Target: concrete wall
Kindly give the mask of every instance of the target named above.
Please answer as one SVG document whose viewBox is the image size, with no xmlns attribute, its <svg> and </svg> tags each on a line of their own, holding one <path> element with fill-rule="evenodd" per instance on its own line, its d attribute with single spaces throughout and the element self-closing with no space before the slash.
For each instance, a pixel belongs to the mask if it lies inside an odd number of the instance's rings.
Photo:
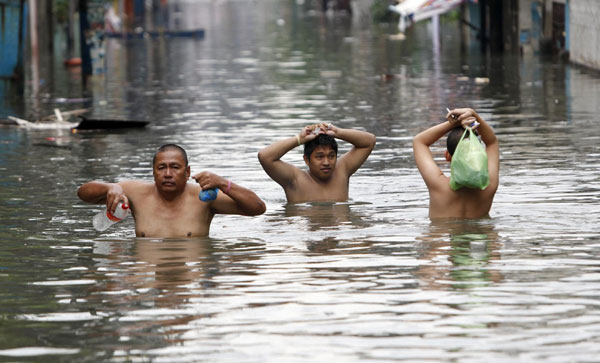
<svg viewBox="0 0 600 363">
<path fill-rule="evenodd" d="M 569 16 L 569 33 L 570 61 L 587 66 L 595 69 L 600 70 L 600 1 L 596 0 L 568 0 Z"/>
<path fill-rule="evenodd" d="M 539 38 L 536 38 L 534 30 L 534 23 L 532 18 L 533 9 L 539 7 L 539 1 L 535 0 L 520 0 L 519 3 L 518 19 L 519 39 L 519 44 L 522 54 L 526 55 L 530 55 L 538 51 L 538 44 Z"/>
</svg>

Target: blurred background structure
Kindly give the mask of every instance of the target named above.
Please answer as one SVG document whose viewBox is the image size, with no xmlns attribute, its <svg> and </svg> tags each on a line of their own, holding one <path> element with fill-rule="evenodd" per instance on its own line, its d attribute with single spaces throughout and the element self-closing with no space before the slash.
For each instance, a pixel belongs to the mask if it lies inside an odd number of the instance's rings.
<svg viewBox="0 0 600 363">
<path fill-rule="evenodd" d="M 138 38 L 183 36 L 201 38 L 214 15 L 205 11 L 216 5 L 213 0 L 0 0 L 1 13 L 0 26 L 0 94 L 23 94 L 29 90 L 35 98 L 50 79 L 46 76 L 39 77 L 49 63 L 59 61 L 79 75 L 82 82 L 81 96 L 85 96 L 89 77 L 106 71 L 106 37 Z M 600 11 L 600 2 L 592 0 L 571 1 L 567 0 L 408 0 L 401 1 L 379 0 L 358 1 L 343 0 L 287 0 L 303 12 L 341 13 L 347 16 L 377 22 L 398 23 L 402 33 L 415 22 L 433 19 L 433 24 L 439 24 L 439 15 L 455 19 L 460 28 L 462 40 L 461 46 L 470 47 L 476 43 L 482 51 L 494 54 L 509 53 L 538 56 L 555 55 L 593 69 L 600 69 L 599 22 L 595 18 Z M 20 114 L 36 114 L 35 110 L 21 108 Z M 408 9 L 398 17 L 401 8 Z M 7 117 L 3 111 L 0 118 Z"/>
</svg>

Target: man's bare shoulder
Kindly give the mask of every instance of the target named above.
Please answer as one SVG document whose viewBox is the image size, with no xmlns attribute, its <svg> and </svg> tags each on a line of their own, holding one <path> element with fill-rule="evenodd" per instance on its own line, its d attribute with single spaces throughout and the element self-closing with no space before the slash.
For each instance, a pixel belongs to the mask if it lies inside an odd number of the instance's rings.
<svg viewBox="0 0 600 363">
<path fill-rule="evenodd" d="M 122 185 L 126 185 L 145 186 L 152 185 L 155 183 L 148 181 L 139 180 L 135 180 L 131 179 L 133 180 L 127 180 L 119 181 L 118 184 Z"/>
<path fill-rule="evenodd" d="M 429 177 L 431 178 L 424 179 L 427 187 L 430 193 L 438 193 L 444 195 L 449 195 L 453 193 L 453 191 L 450 187 L 450 177 L 446 176 L 440 169 L 440 174 L 434 177 Z"/>
<path fill-rule="evenodd" d="M 184 191 L 186 195 L 186 196 L 190 196 L 196 199 L 198 199 L 198 194 L 200 193 L 201 189 L 199 184 L 195 183 L 187 183 Z"/>
<path fill-rule="evenodd" d="M 142 193 L 146 193 L 152 191 L 155 187 L 155 183 L 139 180 L 126 180 L 118 182 L 118 183 L 123 189 L 126 194 L 130 194 L 134 193 L 137 194 Z"/>
</svg>

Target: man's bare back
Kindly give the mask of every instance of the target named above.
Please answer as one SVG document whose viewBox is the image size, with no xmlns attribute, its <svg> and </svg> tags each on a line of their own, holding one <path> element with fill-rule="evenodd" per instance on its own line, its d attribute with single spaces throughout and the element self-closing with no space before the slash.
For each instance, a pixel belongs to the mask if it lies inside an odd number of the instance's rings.
<svg viewBox="0 0 600 363">
<path fill-rule="evenodd" d="M 283 187 L 288 203 L 295 203 L 315 201 L 328 201 L 339 202 L 348 200 L 349 178 L 364 162 L 370 154 L 375 144 L 375 135 L 362 131 L 338 128 L 330 124 L 307 125 L 297 136 L 278 141 L 260 151 L 258 157 L 264 169 L 271 178 Z M 307 172 L 288 163 L 281 161 L 281 157 L 294 148 L 306 143 L 304 160 L 308 168 Z M 337 152 L 337 144 L 333 138 L 345 140 L 354 146 L 351 150 L 338 159 Z"/>
<path fill-rule="evenodd" d="M 438 218 L 466 218 L 471 219 L 488 217 L 494 197 L 495 189 L 489 187 L 484 190 L 463 188 L 456 190 L 452 190 L 449 185 L 449 178 L 445 177 L 448 181 L 448 189 L 437 191 L 430 191 L 429 217 L 433 219 Z"/>
<path fill-rule="evenodd" d="M 452 110 L 447 115 L 448 121 L 430 128 L 415 136 L 413 143 L 415 160 L 418 168 L 428 188 L 430 197 L 429 210 L 429 218 L 483 218 L 488 216 L 499 181 L 499 153 L 498 142 L 492 129 L 474 110 L 466 108 Z M 484 190 L 464 188 L 452 190 L 449 183 L 449 178 L 442 171 L 434 160 L 429 147 L 447 133 L 459 126 L 469 126 L 475 121 L 479 122 L 477 129 L 486 147 L 486 151 L 488 158 L 488 170 L 490 183 Z M 447 161 L 451 160 L 455 145 L 445 152 Z"/>
</svg>

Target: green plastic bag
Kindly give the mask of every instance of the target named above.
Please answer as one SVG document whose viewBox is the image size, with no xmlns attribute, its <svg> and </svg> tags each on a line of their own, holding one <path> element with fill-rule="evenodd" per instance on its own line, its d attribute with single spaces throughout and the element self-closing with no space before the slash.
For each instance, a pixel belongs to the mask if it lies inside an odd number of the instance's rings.
<svg viewBox="0 0 600 363">
<path fill-rule="evenodd" d="M 452 158 L 451 163 L 450 187 L 454 190 L 458 190 L 462 187 L 484 189 L 489 185 L 488 158 L 484 147 L 477 137 L 473 132 L 471 128 L 467 128 L 467 132 L 464 132 L 457 146 Z M 465 138 L 466 133 L 469 132 L 469 137 Z"/>
</svg>

